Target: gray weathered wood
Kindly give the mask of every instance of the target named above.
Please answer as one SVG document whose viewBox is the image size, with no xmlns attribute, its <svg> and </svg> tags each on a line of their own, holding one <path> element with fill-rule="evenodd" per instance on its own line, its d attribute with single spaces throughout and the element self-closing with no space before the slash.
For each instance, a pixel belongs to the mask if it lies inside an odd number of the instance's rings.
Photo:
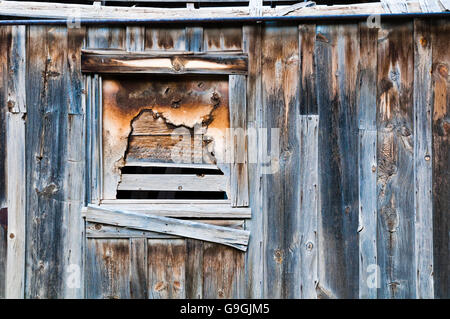
<svg viewBox="0 0 450 319">
<path fill-rule="evenodd" d="M 338 298 L 356 298 L 358 294 L 358 257 L 359 253 L 358 240 L 356 233 L 358 225 L 358 131 L 356 98 L 357 76 L 359 58 L 359 29 L 357 24 L 347 24 L 345 25 L 322 25 L 316 27 L 316 40 L 315 65 L 318 112 L 320 118 L 319 125 L 319 168 L 320 198 L 319 255 L 319 283 L 323 290 Z"/>
<path fill-rule="evenodd" d="M 415 208 L 415 257 L 416 279 L 416 297 L 421 299 L 426 298 L 434 298 L 433 257 L 433 211 L 432 188 L 432 80 L 431 78 L 432 62 L 431 31 L 430 22 L 416 19 L 414 22 L 414 160 Z"/>
<path fill-rule="evenodd" d="M 358 226 L 359 248 L 359 298 L 369 298 L 373 299 L 377 298 L 378 272 L 377 259 L 377 194 L 376 190 L 377 166 L 376 156 L 377 152 L 376 144 L 377 140 L 376 125 L 376 106 L 377 97 L 376 93 L 377 51 L 378 29 L 374 28 L 368 28 L 366 23 L 360 23 L 360 45 L 359 86 L 357 89 L 357 104 L 359 135 L 358 149 L 359 171 L 359 221 Z"/>
<path fill-rule="evenodd" d="M 206 203 L 209 201 L 204 201 L 204 203 L 200 203 L 181 201 L 173 201 L 158 203 L 139 200 L 114 200 L 108 201 L 104 200 L 99 206 L 112 209 L 116 208 L 119 209 L 130 210 L 146 214 L 152 214 L 160 216 L 184 218 L 251 218 L 251 212 L 250 208 L 240 207 L 231 207 L 229 203 Z"/>
<path fill-rule="evenodd" d="M 231 131 L 229 144 L 231 172 L 230 175 L 231 199 L 233 207 L 243 207 L 248 206 L 248 179 L 247 138 L 246 134 L 247 130 L 246 121 L 246 80 L 245 76 L 231 75 L 229 79 L 229 98 L 230 120 L 230 127 Z"/>
<path fill-rule="evenodd" d="M 8 233 L 7 236 L 8 244 L 7 248 L 6 281 L 6 298 L 24 298 L 25 271 L 26 223 L 26 190 L 25 127 L 26 105 L 25 101 L 26 95 L 25 81 L 26 73 L 25 65 L 26 49 L 26 30 L 25 26 L 13 26 L 11 29 L 11 44 L 9 54 L 8 64 L 9 74 L 7 92 L 8 99 L 7 104 L 9 111 L 7 115 L 6 137 L 7 149 L 6 163 L 8 175 L 7 180 Z"/>
<path fill-rule="evenodd" d="M 264 295 L 264 252 L 263 242 L 264 240 L 264 216 L 262 209 L 261 166 L 260 160 L 262 151 L 257 133 L 257 129 L 261 122 L 262 92 L 262 80 L 261 76 L 262 72 L 261 57 L 261 26 L 243 26 L 243 41 L 244 51 L 249 55 L 249 72 L 247 78 L 247 114 L 248 152 L 249 200 L 249 207 L 253 210 L 252 218 L 246 222 L 246 227 L 252 230 L 252 236 L 250 237 L 248 250 L 245 256 L 246 260 L 245 264 L 246 272 L 246 297 L 251 298 L 262 298 Z"/>
<path fill-rule="evenodd" d="M 199 223 L 158 216 L 126 211 L 115 210 L 91 206 L 88 206 L 85 210 L 85 216 L 87 221 L 127 227 L 132 228 L 157 232 L 213 242 L 230 246 L 240 250 L 246 251 L 249 235 L 250 233 L 247 231 Z"/>
<path fill-rule="evenodd" d="M 320 203 L 319 197 L 318 154 L 319 115 L 301 115 L 299 119 L 300 123 L 300 184 L 300 212 L 292 221 L 298 229 L 296 233 L 297 242 L 292 242 L 288 253 L 296 257 L 292 258 L 293 268 L 299 281 L 295 290 L 291 296 L 295 298 L 310 299 L 317 299 L 316 286 L 318 282 L 318 259 L 319 255 L 318 246 L 318 218 Z"/>
<path fill-rule="evenodd" d="M 264 212 L 264 271 L 265 275 L 264 286 L 264 293 L 266 298 L 281 298 L 291 295 L 296 288 L 299 279 L 295 277 L 288 248 L 297 241 L 295 234 L 297 230 L 292 222 L 299 212 L 300 197 L 299 164 L 299 132 L 298 125 L 299 103 L 299 38 L 297 26 L 282 26 L 270 25 L 263 28 L 262 41 L 262 118 L 260 124 L 266 136 L 261 136 L 261 148 L 264 154 L 271 155 L 271 162 L 265 165 L 262 180 L 262 192 L 263 204 L 260 209 Z"/>
<path fill-rule="evenodd" d="M 247 74 L 247 57 L 243 55 L 193 55 L 173 54 L 169 55 L 159 54 L 145 54 L 141 53 L 137 54 L 132 53 L 124 54 L 96 54 L 91 52 L 82 53 L 82 71 L 89 73 L 158 73 L 181 74 Z"/>
<path fill-rule="evenodd" d="M 450 11 L 450 0 L 440 0 L 441 5 L 443 6 L 446 11 Z"/>
<path fill-rule="evenodd" d="M 439 4 L 439 0 L 419 0 L 419 3 L 422 10 L 422 12 L 440 12 L 442 11 L 440 6 Z"/>
<path fill-rule="evenodd" d="M 414 70 L 413 65 L 413 29 L 410 21 L 396 23 L 384 24 L 379 32 L 377 66 L 377 98 L 377 209 L 378 213 L 377 232 L 377 248 L 378 263 L 380 267 L 380 289 L 378 289 L 378 298 L 414 298 L 416 294 L 416 280 L 414 248 L 414 165 L 413 90 Z"/>
<path fill-rule="evenodd" d="M 224 175 L 196 175 L 178 174 L 180 175 L 172 174 L 121 174 L 122 179 L 118 186 L 118 190 L 129 190 L 180 191 L 195 191 L 200 192 L 204 191 L 213 192 L 225 192 L 227 188 L 227 177 Z"/>
</svg>

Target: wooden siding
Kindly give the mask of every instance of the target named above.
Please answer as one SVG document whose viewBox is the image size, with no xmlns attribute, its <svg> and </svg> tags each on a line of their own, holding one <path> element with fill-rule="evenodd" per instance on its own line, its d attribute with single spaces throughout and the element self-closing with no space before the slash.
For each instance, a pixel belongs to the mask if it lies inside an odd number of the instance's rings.
<svg viewBox="0 0 450 319">
<path fill-rule="evenodd" d="M 380 29 L 369 29 L 365 23 L 315 24 L 300 25 L 275 23 L 214 28 L 206 27 L 90 27 L 78 28 L 27 26 L 26 72 L 25 163 L 26 207 L 25 298 L 87 297 L 92 298 L 409 298 L 449 298 L 449 170 L 450 85 L 448 71 L 450 65 L 448 20 L 384 22 Z M 251 232 L 247 253 L 215 243 L 138 231 L 88 225 L 86 236 L 80 208 L 86 204 L 86 180 L 98 173 L 99 167 L 86 167 L 85 140 L 91 129 L 86 123 L 96 113 L 85 112 L 98 103 L 98 98 L 85 101 L 84 97 L 96 85 L 101 85 L 100 77 L 81 73 L 81 46 L 85 49 L 109 49 L 158 54 L 206 53 L 210 55 L 248 54 L 248 75 L 239 75 L 237 91 L 247 86 L 246 112 L 248 192 L 235 207 L 248 201 L 253 215 L 245 223 L 245 229 Z M 8 51 L 11 44 L 10 27 L 1 27 L 0 32 L 0 119 L 0 156 L 5 156 L 8 76 Z M 0 208 L 6 207 L 5 160 L 0 160 Z M 67 280 L 75 266 L 80 268 L 81 284 L 75 288 Z M 4 296 L 2 270 L 4 258 L 0 255 L 0 298 Z M 0 226 L 0 254 L 6 242 L 5 230 Z"/>
</svg>

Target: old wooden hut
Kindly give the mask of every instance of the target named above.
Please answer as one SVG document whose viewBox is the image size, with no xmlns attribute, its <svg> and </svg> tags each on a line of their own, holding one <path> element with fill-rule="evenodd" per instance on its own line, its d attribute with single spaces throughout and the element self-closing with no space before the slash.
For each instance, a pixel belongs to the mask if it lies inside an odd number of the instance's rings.
<svg viewBox="0 0 450 319">
<path fill-rule="evenodd" d="M 450 41 L 449 0 L 390 1 L 331 6 L 293 1 L 234 1 L 234 7 L 211 5 L 212 1 L 177 1 L 163 7 L 148 1 L 108 1 L 80 4 L 0 1 L 0 297 L 15 298 L 449 298 L 450 162 Z"/>
</svg>

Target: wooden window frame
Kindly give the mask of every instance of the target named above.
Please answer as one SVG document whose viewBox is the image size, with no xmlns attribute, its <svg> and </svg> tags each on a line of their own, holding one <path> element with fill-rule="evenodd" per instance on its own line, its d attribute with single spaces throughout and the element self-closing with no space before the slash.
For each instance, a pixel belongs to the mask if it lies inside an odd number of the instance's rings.
<svg viewBox="0 0 450 319">
<path fill-rule="evenodd" d="M 241 219 L 251 218 L 251 211 L 249 207 L 247 160 L 246 107 L 246 81 L 248 60 L 246 54 L 197 54 L 183 53 L 168 54 L 140 53 L 112 50 L 83 50 L 81 68 L 85 74 L 86 112 L 86 165 L 87 169 L 86 180 L 86 205 L 96 205 L 109 209 L 131 210 L 137 212 L 167 217 L 198 218 L 213 218 L 222 219 L 226 218 Z M 230 128 L 243 128 L 245 135 L 241 130 L 232 136 L 230 172 L 230 198 L 226 200 L 159 200 L 103 199 L 103 182 L 102 113 L 102 74 L 134 74 L 180 74 L 227 75 L 229 83 L 229 96 Z"/>
</svg>

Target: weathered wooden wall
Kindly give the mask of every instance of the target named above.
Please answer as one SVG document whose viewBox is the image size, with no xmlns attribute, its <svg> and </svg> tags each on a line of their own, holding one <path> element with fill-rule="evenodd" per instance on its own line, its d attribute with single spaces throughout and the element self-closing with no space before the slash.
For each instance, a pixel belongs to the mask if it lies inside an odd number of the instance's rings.
<svg viewBox="0 0 450 319">
<path fill-rule="evenodd" d="M 94 27 L 78 28 L 30 26 L 26 34 L 26 96 L 25 137 L 24 149 L 26 160 L 26 262 L 24 297 L 31 298 L 87 297 L 92 298 L 214 298 L 238 297 L 303 298 L 449 298 L 450 162 L 450 80 L 448 72 L 450 61 L 448 21 L 403 20 L 383 23 L 381 29 L 369 29 L 365 23 L 313 24 L 301 25 L 268 23 L 261 25 L 211 27 L 207 26 L 137 27 Z M 124 233 L 114 238 L 105 238 L 94 225 L 88 225 L 89 237 L 85 240 L 80 210 L 85 198 L 85 126 L 86 116 L 83 102 L 83 76 L 80 69 L 80 50 L 82 46 L 93 49 L 121 49 L 131 51 L 245 52 L 249 54 L 249 74 L 247 78 L 247 130 L 273 128 L 249 139 L 249 190 L 252 219 L 245 221 L 245 228 L 252 231 L 247 253 L 216 244 L 137 232 Z M 1 62 L 0 103 L 0 156 L 4 156 L 6 105 L 7 96 L 5 85 L 10 70 Z M 68 278 L 78 266 L 87 284 L 73 288 Z M 0 162 L 0 207 L 6 206 L 4 163 Z M 369 287 L 375 266 L 380 267 L 379 289 Z M 9 28 L 2 28 L 0 46 L 8 46 L 11 40 Z M 269 164 L 266 159 L 278 144 L 279 150 Z M 1 49 L 0 62 L 9 59 Z"/>
</svg>

